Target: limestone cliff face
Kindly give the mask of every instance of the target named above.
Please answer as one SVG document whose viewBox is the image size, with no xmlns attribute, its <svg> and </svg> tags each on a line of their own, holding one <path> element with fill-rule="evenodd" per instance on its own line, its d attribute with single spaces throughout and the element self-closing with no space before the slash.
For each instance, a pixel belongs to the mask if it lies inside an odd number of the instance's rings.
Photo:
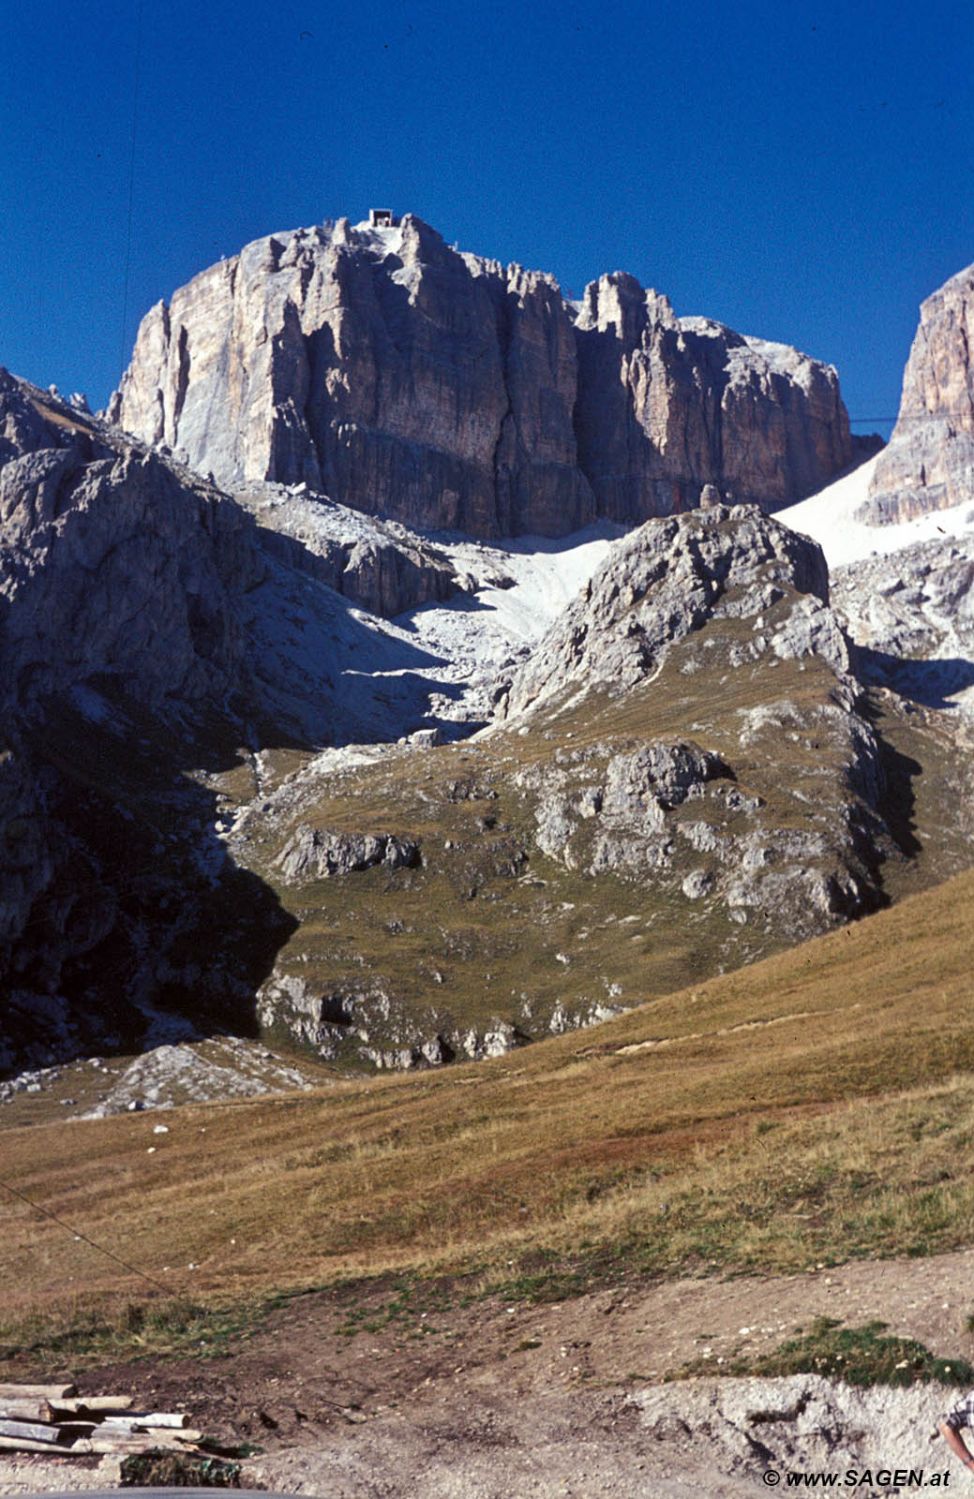
<svg viewBox="0 0 974 1499">
<path fill-rule="evenodd" d="M 203 273 L 144 319 L 131 365 L 111 410 L 116 421 L 151 443 L 165 442 L 196 469 L 213 472 L 227 487 L 248 480 L 304 481 L 350 505 L 416 525 L 454 527 L 486 535 L 533 529 L 552 533 L 582 526 L 595 515 L 593 497 L 577 466 L 572 416 L 576 394 L 574 336 L 569 313 L 552 278 L 455 253 L 423 222 L 408 216 L 398 230 L 356 232 L 345 222 L 254 242 L 238 256 Z"/>
<path fill-rule="evenodd" d="M 580 310 L 563 298 L 553 277 L 454 251 L 422 221 L 408 214 L 395 229 L 352 228 L 347 220 L 259 240 L 199 276 L 144 317 L 131 364 L 109 409 L 113 420 L 149 443 L 168 445 L 181 459 L 230 488 L 249 481 L 303 482 L 345 504 L 416 526 L 458 528 L 480 536 L 569 533 L 600 515 L 631 521 L 696 506 L 703 485 L 772 507 L 822 487 L 851 457 L 848 424 L 834 371 L 790 349 L 742 337 L 703 319 L 676 320 L 667 301 L 620 274 L 588 287 Z"/>
<path fill-rule="evenodd" d="M 159 458 L 131 444 L 113 446 L 93 423 L 71 416 L 0 371 L 0 420 L 21 436 L 0 458 L 0 606 L 4 622 L 0 661 L 6 706 L 23 714 L 45 698 L 98 676 L 160 712 L 168 700 L 181 710 L 197 702 L 213 707 L 239 682 L 245 651 L 234 599 L 258 580 L 261 569 L 254 526 L 239 508 L 199 482 L 184 482 Z"/>
<path fill-rule="evenodd" d="M 594 489 L 600 513 L 627 523 L 696 507 L 703 485 L 713 485 L 722 498 L 756 502 L 773 509 L 795 495 L 813 493 L 850 462 L 852 454 L 847 417 L 840 395 L 836 372 L 789 347 L 742 336 L 704 317 L 677 319 L 667 299 L 643 288 L 630 276 L 613 273 L 588 286 L 577 322 L 580 378 L 577 423 L 581 464 Z"/>
<path fill-rule="evenodd" d="M 860 517 L 878 524 L 903 521 L 932 510 L 945 509 L 974 498 L 974 364 L 970 350 L 974 339 L 974 269 L 974 265 L 958 273 L 921 305 L 919 324 L 905 372 L 899 415 L 892 439 L 878 460 L 870 488 L 870 498 L 860 510 Z"/>
</svg>

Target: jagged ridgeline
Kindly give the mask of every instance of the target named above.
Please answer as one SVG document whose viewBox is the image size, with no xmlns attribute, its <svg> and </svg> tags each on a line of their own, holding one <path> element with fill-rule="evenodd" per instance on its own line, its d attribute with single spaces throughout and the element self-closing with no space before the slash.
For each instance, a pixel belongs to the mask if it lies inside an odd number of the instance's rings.
<svg viewBox="0 0 974 1499">
<path fill-rule="evenodd" d="M 572 303 L 551 276 L 456 251 L 414 215 L 392 228 L 351 227 L 348 220 L 266 237 L 207 270 L 145 315 L 129 368 L 110 406 L 113 419 L 148 443 L 167 445 L 177 457 L 231 489 L 247 481 L 303 482 L 347 505 L 419 527 L 459 528 L 477 536 L 565 535 L 602 516 L 629 524 L 695 507 L 706 485 L 714 498 L 753 501 L 771 509 L 815 492 L 849 464 L 855 450 L 835 370 L 783 345 L 743 336 L 703 317 L 678 318 L 667 300 L 622 272 L 603 276 Z"/>
</svg>

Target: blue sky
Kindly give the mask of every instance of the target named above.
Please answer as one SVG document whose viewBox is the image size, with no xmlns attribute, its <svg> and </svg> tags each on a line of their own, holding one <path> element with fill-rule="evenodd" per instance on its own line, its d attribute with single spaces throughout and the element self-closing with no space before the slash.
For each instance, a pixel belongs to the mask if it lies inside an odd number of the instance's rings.
<svg viewBox="0 0 974 1499">
<path fill-rule="evenodd" d="M 374 204 L 417 212 L 463 248 L 552 271 L 572 293 L 604 270 L 626 269 L 670 296 L 678 313 L 706 313 L 747 332 L 791 342 L 837 365 L 852 417 L 894 414 L 919 300 L 974 257 L 974 6 L 942 0 L 806 4 L 764 0 L 575 4 L 286 0 L 259 5 L 249 0 L 142 0 L 138 0 L 45 4 L 7 9 L 0 69 L 0 363 L 35 381 L 107 399 L 144 310 L 214 260 L 262 234 L 345 214 L 357 220 Z M 133 163 L 127 309 L 124 289 Z"/>
</svg>

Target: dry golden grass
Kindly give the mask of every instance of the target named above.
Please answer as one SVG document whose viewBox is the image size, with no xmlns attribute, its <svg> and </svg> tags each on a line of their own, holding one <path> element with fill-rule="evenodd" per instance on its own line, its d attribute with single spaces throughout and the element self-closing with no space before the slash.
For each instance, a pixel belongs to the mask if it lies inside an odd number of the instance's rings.
<svg viewBox="0 0 974 1499">
<path fill-rule="evenodd" d="M 974 943 L 969 913 L 974 887 L 972 872 L 856 925 L 754 966 L 653 1002 L 592 1031 L 565 1036 L 493 1062 L 333 1086 L 325 1092 L 179 1109 L 165 1115 L 169 1134 L 153 1135 L 158 1114 L 42 1125 L 3 1132 L 4 1176 L 15 1188 L 182 1295 L 228 1299 L 387 1270 L 478 1270 L 489 1284 L 525 1272 L 553 1276 L 552 1264 L 604 1264 L 607 1255 L 627 1270 L 669 1273 L 712 1265 L 785 1269 L 857 1255 L 929 1251 L 974 1241 L 974 1033 L 965 1025 Z M 0 1269 L 9 1318 L 74 1313 L 84 1299 L 140 1296 L 149 1288 L 20 1202 L 4 1201 Z"/>
</svg>

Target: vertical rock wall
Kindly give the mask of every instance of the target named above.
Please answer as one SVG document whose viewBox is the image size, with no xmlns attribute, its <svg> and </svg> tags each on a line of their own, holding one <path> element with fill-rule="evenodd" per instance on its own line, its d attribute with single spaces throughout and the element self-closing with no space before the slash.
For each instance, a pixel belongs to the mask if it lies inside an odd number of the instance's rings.
<svg viewBox="0 0 974 1499">
<path fill-rule="evenodd" d="M 166 444 L 184 461 L 229 487 L 251 480 L 303 481 L 349 505 L 418 527 L 456 528 L 483 536 L 568 533 L 602 514 L 628 522 L 693 507 L 706 483 L 729 495 L 774 507 L 816 490 L 851 460 L 849 429 L 834 370 L 790 349 L 743 337 L 704 319 L 677 320 L 667 300 L 620 273 L 591 284 L 579 309 L 564 300 L 553 277 L 457 252 L 420 220 L 408 214 L 395 229 L 354 228 L 345 221 L 266 238 L 206 271 L 146 315 L 130 366 L 111 405 L 111 418 L 148 442 Z"/>
<path fill-rule="evenodd" d="M 970 349 L 974 340 L 974 269 L 974 265 L 957 274 L 921 305 L 919 324 L 905 372 L 899 416 L 891 441 L 878 460 L 870 487 L 870 498 L 860 510 L 861 518 L 878 524 L 904 521 L 932 510 L 947 508 L 974 498 L 974 366 Z"/>
</svg>

